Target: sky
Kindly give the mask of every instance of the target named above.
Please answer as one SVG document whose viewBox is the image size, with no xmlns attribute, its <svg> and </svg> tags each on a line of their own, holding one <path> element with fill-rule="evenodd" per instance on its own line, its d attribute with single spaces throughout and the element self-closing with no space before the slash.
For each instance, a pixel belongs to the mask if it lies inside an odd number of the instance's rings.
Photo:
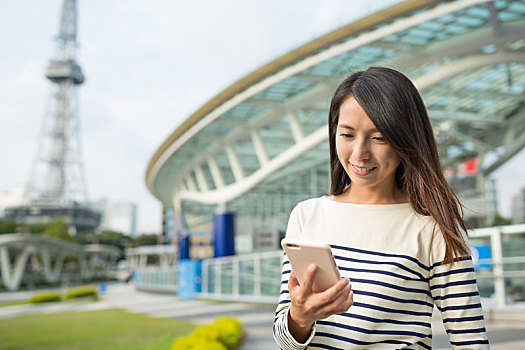
<svg viewBox="0 0 525 350">
<path fill-rule="evenodd" d="M 87 79 L 79 90 L 79 116 L 81 120 L 82 153 L 90 200 L 103 199 L 135 202 L 138 207 L 138 233 L 158 233 L 161 229 L 161 205 L 147 190 L 144 179 L 146 167 L 154 152 L 176 127 L 208 100 L 240 78 L 264 64 L 313 39 L 380 8 L 398 1 L 295 0 L 283 1 L 204 0 L 186 1 L 154 0 L 80 0 L 78 7 L 78 43 L 77 59 Z M 2 50 L 0 66 L 0 157 L 3 166 L 0 172 L 0 191 L 7 191 L 16 181 L 27 181 L 37 149 L 38 137 L 49 97 L 50 85 L 44 76 L 44 70 L 55 51 L 54 38 L 58 32 L 62 0 L 1 0 L 0 5 L 0 43 Z M 523 151 L 494 173 L 498 188 L 500 213 L 510 217 L 510 197 L 525 185 L 525 152 Z"/>
</svg>

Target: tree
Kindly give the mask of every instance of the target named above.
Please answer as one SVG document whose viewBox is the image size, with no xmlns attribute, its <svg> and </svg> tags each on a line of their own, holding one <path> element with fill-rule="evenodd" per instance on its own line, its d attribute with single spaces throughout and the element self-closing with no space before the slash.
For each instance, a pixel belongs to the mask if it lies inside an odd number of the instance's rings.
<svg viewBox="0 0 525 350">
<path fill-rule="evenodd" d="M 157 243 L 157 235 L 155 234 L 145 234 L 138 236 L 132 243 L 132 247 L 136 248 L 134 247 L 149 245 L 156 245 Z"/>
<path fill-rule="evenodd" d="M 42 234 L 46 229 L 49 225 L 51 223 L 39 223 L 27 224 L 19 223 L 21 224 L 16 224 L 16 233 L 21 233 Z"/>
<path fill-rule="evenodd" d="M 73 240 L 77 243 L 82 245 L 91 244 L 95 243 L 97 241 L 96 234 L 95 232 L 91 231 L 87 231 L 78 233 L 74 236 L 73 235 Z"/>
<path fill-rule="evenodd" d="M 14 220 L 10 219 L 2 219 L 4 220 L 0 220 L 0 234 L 16 233 L 16 228 L 17 226 Z"/>
<path fill-rule="evenodd" d="M 48 224 L 46 228 L 42 234 L 45 236 L 48 236 L 60 239 L 67 241 L 73 241 L 72 237 L 69 233 L 66 225 L 65 224 L 63 219 L 59 217 L 60 218 L 55 218 L 52 222 Z"/>
<path fill-rule="evenodd" d="M 491 226 L 499 226 L 510 225 L 512 224 L 512 220 L 505 218 L 497 214 L 494 218 L 493 222 Z"/>
<path fill-rule="evenodd" d="M 73 237 L 74 241 L 79 244 L 102 244 L 116 246 L 124 250 L 126 243 L 131 239 L 122 233 L 114 231 L 103 231 L 98 233 L 93 231 L 86 231 L 78 234 Z"/>
<path fill-rule="evenodd" d="M 33 224 L 21 225 L 21 227 L 27 227 L 31 233 L 36 234 L 43 234 L 43 233 L 47 228 L 50 224 L 48 223 L 35 223 Z"/>
<path fill-rule="evenodd" d="M 100 244 L 104 244 L 111 245 L 118 247 L 123 250 L 126 248 L 126 243 L 129 239 L 127 236 L 122 233 L 114 231 L 103 231 L 97 236 Z"/>
</svg>

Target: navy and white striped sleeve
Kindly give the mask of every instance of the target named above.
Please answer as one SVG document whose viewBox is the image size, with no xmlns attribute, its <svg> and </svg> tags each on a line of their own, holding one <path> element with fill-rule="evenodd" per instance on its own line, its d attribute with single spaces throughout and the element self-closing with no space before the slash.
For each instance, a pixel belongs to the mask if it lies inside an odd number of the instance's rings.
<svg viewBox="0 0 525 350">
<path fill-rule="evenodd" d="M 430 274 L 430 288 L 435 305 L 441 312 L 443 323 L 453 349 L 489 349 L 489 345 L 483 315 L 472 259 L 468 257 L 455 258 L 454 264 L 445 264 L 441 262 L 432 262 Z M 444 242 L 438 246 L 433 245 L 434 254 L 438 251 L 444 252 Z"/>
<path fill-rule="evenodd" d="M 299 350 L 306 349 L 314 336 L 315 332 L 315 324 L 308 339 L 303 343 L 298 343 L 288 330 L 288 314 L 291 301 L 288 289 L 288 282 L 291 270 L 291 266 L 285 253 L 283 259 L 282 268 L 280 293 L 273 326 L 273 334 L 275 341 L 280 348 L 284 350 Z M 290 216 L 286 236 L 289 237 L 296 237 L 300 232 L 301 227 L 298 215 L 298 207 L 295 207 Z"/>
</svg>

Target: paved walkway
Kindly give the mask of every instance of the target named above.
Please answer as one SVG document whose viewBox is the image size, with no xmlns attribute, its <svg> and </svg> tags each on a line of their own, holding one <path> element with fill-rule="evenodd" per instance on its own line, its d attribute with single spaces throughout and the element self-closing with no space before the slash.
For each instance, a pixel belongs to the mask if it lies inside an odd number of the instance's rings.
<svg viewBox="0 0 525 350">
<path fill-rule="evenodd" d="M 239 319 L 243 324 L 246 336 L 241 350 L 271 350 L 278 349 L 273 340 L 272 333 L 272 327 L 275 309 L 271 306 L 243 303 L 200 301 L 188 301 L 182 300 L 171 294 L 150 293 L 138 291 L 131 285 L 117 284 L 110 284 L 99 302 L 51 303 L 32 305 L 19 305 L 4 307 L 0 307 L 0 319 L 35 313 L 75 312 L 90 311 L 111 308 L 120 308 L 130 312 L 140 313 L 155 317 L 184 319 L 197 324 L 206 324 L 212 322 L 216 316 L 232 315 Z M 20 292 L 18 293 L 6 293 L 0 294 L 0 302 L 18 300 L 28 300 L 33 293 Z"/>
<path fill-rule="evenodd" d="M 272 333 L 272 326 L 274 315 L 274 310 L 272 306 L 243 303 L 200 301 L 184 301 L 171 294 L 161 294 L 136 291 L 132 285 L 110 284 L 99 302 L 95 303 L 53 303 L 42 305 L 21 305 L 6 307 L 0 307 L 0 319 L 33 313 L 48 313 L 70 311 L 89 311 L 116 307 L 132 312 L 145 314 L 156 317 L 184 319 L 199 324 L 205 324 L 211 322 L 215 317 L 225 315 L 232 315 L 236 317 L 243 323 L 246 334 L 245 341 L 241 350 L 273 350 L 278 349 L 273 340 Z M 525 321 L 493 321 L 487 320 L 487 328 L 492 350 L 525 349 Z M 437 350 L 450 349 L 448 338 L 443 328 L 439 315 L 434 315 L 433 322 L 433 349 Z M 0 294 L 0 302 L 9 300 L 26 299 L 31 295 L 22 293 L 6 293 Z"/>
<path fill-rule="evenodd" d="M 161 317 L 183 319 L 199 324 L 211 323 L 216 316 L 233 315 L 242 322 L 246 336 L 242 350 L 270 350 L 279 349 L 274 342 L 272 334 L 272 327 L 274 316 L 274 308 L 270 306 L 245 303 L 199 301 L 187 301 L 179 299 L 173 295 L 141 292 L 128 285 L 111 285 L 102 299 L 113 306 L 132 312 L 142 313 L 155 317 Z"/>
</svg>

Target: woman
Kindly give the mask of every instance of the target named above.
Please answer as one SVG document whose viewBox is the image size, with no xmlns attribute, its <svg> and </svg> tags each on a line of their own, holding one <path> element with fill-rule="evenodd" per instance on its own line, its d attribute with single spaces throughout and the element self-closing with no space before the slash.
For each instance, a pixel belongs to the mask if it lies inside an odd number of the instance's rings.
<svg viewBox="0 0 525 350">
<path fill-rule="evenodd" d="M 310 265 L 304 285 L 300 285 L 285 255 L 283 266 L 281 293 L 273 328 L 275 341 L 283 349 L 428 349 L 432 346 L 431 317 L 434 304 L 439 309 L 453 349 L 489 349 L 470 252 L 463 236 L 467 227 L 460 214 L 460 203 L 443 176 L 435 140 L 425 106 L 417 90 L 407 77 L 391 68 L 374 67 L 352 74 L 341 83 L 332 98 L 329 115 L 329 131 L 331 182 L 330 196 L 312 199 L 299 203 L 291 213 L 286 236 L 330 243 L 343 280 L 322 293 L 314 293 L 311 287 L 317 268 Z"/>
</svg>

